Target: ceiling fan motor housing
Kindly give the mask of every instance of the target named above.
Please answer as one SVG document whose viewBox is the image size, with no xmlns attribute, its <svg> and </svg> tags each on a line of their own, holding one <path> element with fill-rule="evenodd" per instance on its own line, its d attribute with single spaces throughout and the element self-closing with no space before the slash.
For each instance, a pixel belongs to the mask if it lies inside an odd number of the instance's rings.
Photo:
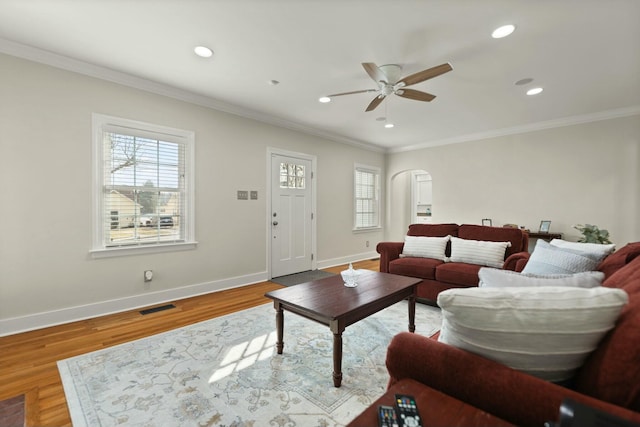
<svg viewBox="0 0 640 427">
<path fill-rule="evenodd" d="M 387 64 L 386 65 L 382 65 L 378 67 L 381 72 L 387 77 L 386 83 L 390 85 L 397 83 L 401 76 L 402 68 L 399 64 Z"/>
</svg>

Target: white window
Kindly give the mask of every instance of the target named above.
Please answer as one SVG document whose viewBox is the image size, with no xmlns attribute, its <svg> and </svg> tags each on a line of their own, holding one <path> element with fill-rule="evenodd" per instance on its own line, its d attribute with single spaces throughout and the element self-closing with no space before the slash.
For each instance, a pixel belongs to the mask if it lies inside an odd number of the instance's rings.
<svg viewBox="0 0 640 427">
<path fill-rule="evenodd" d="M 380 169 L 373 167 L 362 165 L 356 165 L 354 176 L 354 203 L 354 229 L 358 230 L 376 228 L 380 228 L 380 186 L 379 182 L 380 178 Z"/>
<path fill-rule="evenodd" d="M 193 206 L 194 202 L 194 133 L 125 119 L 93 114 L 94 223 L 92 252 L 94 257 L 120 255 L 147 252 L 188 249 L 195 247 Z"/>
</svg>

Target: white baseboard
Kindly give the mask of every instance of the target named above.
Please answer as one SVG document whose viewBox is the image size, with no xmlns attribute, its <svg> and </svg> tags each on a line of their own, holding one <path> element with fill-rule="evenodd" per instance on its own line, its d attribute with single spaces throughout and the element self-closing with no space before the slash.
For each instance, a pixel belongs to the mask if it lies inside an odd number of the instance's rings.
<svg viewBox="0 0 640 427">
<path fill-rule="evenodd" d="M 5 319 L 0 319 L 0 337 L 43 328 L 102 316 L 159 304 L 251 284 L 267 281 L 267 272 L 262 272 L 249 275 L 236 277 L 161 291 L 137 295 L 129 297 L 110 300 L 29 315 Z"/>
<path fill-rule="evenodd" d="M 44 328 L 58 325 L 151 306 L 241 286 L 267 281 L 267 271 L 258 273 L 230 278 L 156 292 L 141 294 L 129 297 L 97 302 L 89 304 L 33 314 L 25 316 L 4 319 L 0 319 L 0 337 Z M 322 269 L 339 265 L 380 257 L 377 252 L 373 251 L 348 256 L 318 261 L 317 268 Z"/>
<path fill-rule="evenodd" d="M 318 261 L 317 265 L 318 269 L 323 269 L 339 265 L 351 263 L 370 259 L 379 258 L 379 255 L 375 250 L 371 252 L 368 252 L 330 259 Z"/>
</svg>

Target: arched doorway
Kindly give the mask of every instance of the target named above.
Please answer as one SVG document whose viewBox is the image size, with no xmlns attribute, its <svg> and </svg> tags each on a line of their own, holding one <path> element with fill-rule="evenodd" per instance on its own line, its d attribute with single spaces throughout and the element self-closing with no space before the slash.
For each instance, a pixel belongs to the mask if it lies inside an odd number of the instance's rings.
<svg viewBox="0 0 640 427">
<path fill-rule="evenodd" d="M 432 199 L 432 183 L 431 174 L 425 170 L 411 169 L 398 172 L 390 176 L 388 185 L 387 226 L 385 237 L 391 240 L 402 239 L 406 234 L 409 224 L 416 223 L 431 223 L 434 210 Z"/>
</svg>

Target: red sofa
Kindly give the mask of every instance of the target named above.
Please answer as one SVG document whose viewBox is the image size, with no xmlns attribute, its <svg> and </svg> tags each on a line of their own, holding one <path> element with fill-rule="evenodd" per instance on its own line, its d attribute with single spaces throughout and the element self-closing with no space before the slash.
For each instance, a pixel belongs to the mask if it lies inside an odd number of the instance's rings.
<svg viewBox="0 0 640 427">
<path fill-rule="evenodd" d="M 446 289 L 478 286 L 479 281 L 478 274 L 481 265 L 443 261 L 430 258 L 400 257 L 404 246 L 404 242 L 380 242 L 376 248 L 380 256 L 380 272 L 409 276 L 423 279 L 417 288 L 417 298 L 435 304 L 438 293 Z M 503 242 L 507 241 L 511 242 L 511 246 L 506 249 L 504 269 L 516 271 L 521 271 L 524 267 L 528 258 L 528 234 L 517 228 L 493 227 L 465 224 L 411 224 L 406 235 L 410 236 L 443 237 L 448 235 L 465 239 L 484 241 Z M 449 242 L 446 251 L 447 256 L 451 255 Z"/>
<path fill-rule="evenodd" d="M 575 377 L 571 389 L 520 372 L 498 363 L 427 337 L 406 332 L 396 335 L 388 347 L 386 363 L 390 376 L 389 389 L 412 378 L 424 387 L 437 390 L 476 408 L 514 424 L 524 426 L 542 426 L 545 421 L 557 420 L 561 402 L 567 398 L 640 424 L 640 241 L 625 246 L 602 261 L 597 269 L 605 273 L 604 286 L 619 288 L 625 290 L 629 296 L 629 302 L 624 308 L 614 329 L 608 332 Z M 375 403 L 352 423 L 355 427 L 368 411 L 375 411 Z M 431 411 L 438 408 L 424 408 Z"/>
</svg>

